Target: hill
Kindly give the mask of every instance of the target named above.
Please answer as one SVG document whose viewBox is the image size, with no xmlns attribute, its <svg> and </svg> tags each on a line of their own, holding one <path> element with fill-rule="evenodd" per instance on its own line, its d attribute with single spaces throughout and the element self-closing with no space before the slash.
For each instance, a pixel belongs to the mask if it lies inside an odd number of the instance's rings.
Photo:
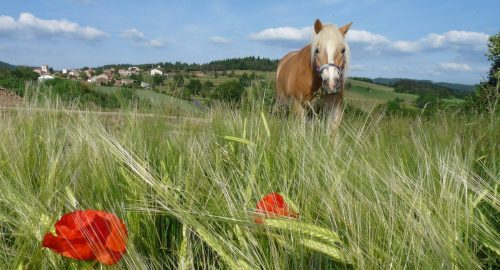
<svg viewBox="0 0 500 270">
<path fill-rule="evenodd" d="M 424 85 L 431 84 L 444 87 L 450 90 L 451 92 L 465 94 L 463 93 L 471 92 L 475 91 L 476 87 L 475 85 L 469 84 L 452 83 L 444 82 L 434 82 L 430 80 L 418 80 L 402 78 L 376 78 L 371 80 L 373 81 L 371 82 L 378 84 L 392 86 L 396 86 L 399 82 L 403 80 L 408 81 L 413 81 L 417 83 L 421 83 Z"/>
<path fill-rule="evenodd" d="M 15 66 L 5 62 L 1 61 L 0 62 L 0 68 L 14 69 L 15 67 Z"/>
</svg>

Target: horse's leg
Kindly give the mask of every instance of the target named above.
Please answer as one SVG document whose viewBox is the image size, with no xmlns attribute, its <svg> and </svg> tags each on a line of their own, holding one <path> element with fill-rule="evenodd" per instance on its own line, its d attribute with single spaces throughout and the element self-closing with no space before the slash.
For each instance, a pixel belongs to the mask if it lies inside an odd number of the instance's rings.
<svg viewBox="0 0 500 270">
<path fill-rule="evenodd" d="M 305 110 L 302 104 L 299 99 L 292 98 L 291 103 L 292 103 L 291 105 L 294 112 L 303 120 L 305 120 L 306 114 L 305 115 Z"/>
<path fill-rule="evenodd" d="M 342 96 L 338 95 L 325 95 L 322 99 L 322 109 L 326 119 L 327 123 L 329 129 L 333 130 L 337 129 L 340 124 L 342 118 L 343 112 L 343 100 Z"/>
</svg>

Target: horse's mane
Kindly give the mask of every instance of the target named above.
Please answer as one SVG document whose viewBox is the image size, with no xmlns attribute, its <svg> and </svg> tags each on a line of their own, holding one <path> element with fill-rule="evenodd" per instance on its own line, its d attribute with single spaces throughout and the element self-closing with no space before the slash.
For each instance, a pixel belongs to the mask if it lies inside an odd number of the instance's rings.
<svg viewBox="0 0 500 270">
<path fill-rule="evenodd" d="M 350 60 L 350 51 L 348 45 L 343 36 L 335 25 L 329 24 L 325 24 L 319 34 L 314 34 L 311 43 L 311 64 L 315 63 L 314 62 L 314 58 L 315 54 L 314 53 L 316 49 L 320 45 L 325 45 L 325 43 L 330 41 L 337 42 L 334 47 L 335 48 L 342 44 L 345 44 L 345 61 L 344 74 L 345 78 L 349 70 Z M 333 56 L 334 52 L 333 51 L 329 51 L 328 54 Z M 334 48 L 329 48 L 332 49 Z"/>
</svg>

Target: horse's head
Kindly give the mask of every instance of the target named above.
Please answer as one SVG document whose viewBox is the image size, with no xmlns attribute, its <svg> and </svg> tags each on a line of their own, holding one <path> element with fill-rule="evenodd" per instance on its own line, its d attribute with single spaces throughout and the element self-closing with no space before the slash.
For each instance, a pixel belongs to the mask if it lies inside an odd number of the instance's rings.
<svg viewBox="0 0 500 270">
<path fill-rule="evenodd" d="M 311 47 L 311 61 L 314 68 L 322 79 L 322 87 L 328 94 L 332 94 L 340 92 L 345 81 L 345 77 L 349 63 L 349 49 L 345 40 L 345 36 L 352 24 L 352 22 L 340 28 L 333 25 L 323 25 L 319 19 L 315 21 L 314 28 L 315 33 L 312 40 Z"/>
</svg>

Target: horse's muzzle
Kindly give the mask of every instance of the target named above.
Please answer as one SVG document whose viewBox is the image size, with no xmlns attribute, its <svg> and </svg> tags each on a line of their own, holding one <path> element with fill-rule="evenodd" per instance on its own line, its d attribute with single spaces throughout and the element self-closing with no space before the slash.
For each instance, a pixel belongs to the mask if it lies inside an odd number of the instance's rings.
<svg viewBox="0 0 500 270">
<path fill-rule="evenodd" d="M 331 84 L 328 80 L 323 80 L 322 85 L 322 91 L 327 94 L 334 94 L 339 93 L 341 89 L 340 84 L 340 80 L 336 80 L 335 83 Z"/>
</svg>

